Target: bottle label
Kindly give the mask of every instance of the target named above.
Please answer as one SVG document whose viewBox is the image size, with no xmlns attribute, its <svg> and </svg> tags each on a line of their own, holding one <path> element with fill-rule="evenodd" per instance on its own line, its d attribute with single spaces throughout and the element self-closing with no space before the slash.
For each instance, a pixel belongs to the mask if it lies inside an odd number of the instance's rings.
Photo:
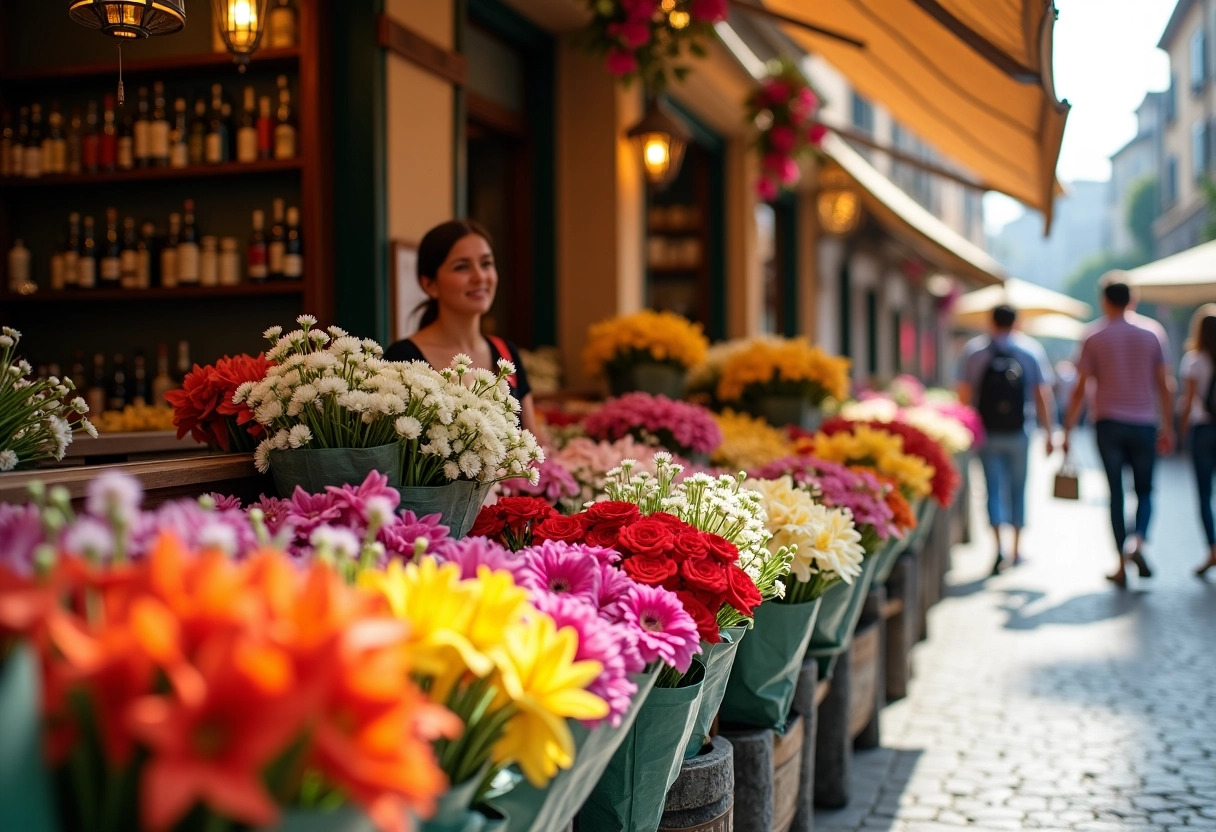
<svg viewBox="0 0 1216 832">
<path fill-rule="evenodd" d="M 99 154 L 100 164 L 103 169 L 110 170 L 114 169 L 117 164 L 117 142 L 115 136 L 103 136 L 99 141 Z"/>
<path fill-rule="evenodd" d="M 244 163 L 253 162 L 257 160 L 258 154 L 258 131 L 254 128 L 240 128 L 237 135 L 237 161 Z"/>
<path fill-rule="evenodd" d="M 163 250 L 161 256 L 161 285 L 165 288 L 175 288 L 178 284 L 179 262 L 178 252 L 177 248 L 170 247 Z"/>
<path fill-rule="evenodd" d="M 188 166 L 189 160 L 188 147 L 185 143 L 179 142 L 173 145 L 170 163 L 172 168 L 184 168 Z"/>
<path fill-rule="evenodd" d="M 65 256 L 61 253 L 57 253 L 51 256 L 50 267 L 50 273 L 51 289 L 56 290 L 61 290 L 65 288 Z"/>
<path fill-rule="evenodd" d="M 152 122 L 149 129 L 150 156 L 156 160 L 167 160 L 170 156 L 170 125 L 168 121 L 161 120 Z"/>
<path fill-rule="evenodd" d="M 132 249 L 126 249 L 121 252 L 120 259 L 121 280 L 123 288 L 139 288 L 138 271 L 138 253 Z"/>
<path fill-rule="evenodd" d="M 272 119 L 268 118 L 259 118 L 257 124 L 257 137 L 258 153 L 261 158 L 272 158 L 274 147 L 274 124 Z"/>
<path fill-rule="evenodd" d="M 14 144 L 11 151 L 10 160 L 10 173 L 14 176 L 20 176 L 24 174 L 24 146 L 18 144 Z"/>
<path fill-rule="evenodd" d="M 138 161 L 143 162 L 147 160 L 151 154 L 150 135 L 150 122 L 143 120 L 139 120 L 134 123 L 133 136 L 134 155 Z"/>
<path fill-rule="evenodd" d="M 298 279 L 302 277 L 303 271 L 303 257 L 299 254 L 286 254 L 284 258 L 284 268 L 283 273 L 285 278 L 292 279 Z"/>
<path fill-rule="evenodd" d="M 33 146 L 25 147 L 23 169 L 24 175 L 28 178 L 36 178 L 42 176 L 42 153 L 40 147 Z"/>
<path fill-rule="evenodd" d="M 103 282 L 108 283 L 118 283 L 121 278 L 121 266 L 120 259 L 116 257 L 106 257 L 101 259 L 100 268 L 100 277 Z"/>
<path fill-rule="evenodd" d="M 282 275 L 284 272 L 285 244 L 280 241 L 276 242 L 271 242 L 268 247 L 268 257 L 269 273 L 276 275 Z"/>
<path fill-rule="evenodd" d="M 96 261 L 91 257 L 82 257 L 79 261 L 77 271 L 78 276 L 77 285 L 83 288 L 93 288 L 96 283 Z"/>
<path fill-rule="evenodd" d="M 180 243 L 177 250 L 177 281 L 182 284 L 197 284 L 200 279 L 200 250 L 198 245 L 194 243 Z"/>
<path fill-rule="evenodd" d="M 218 133 L 212 132 L 207 134 L 205 145 L 205 158 L 207 163 L 212 164 L 217 164 L 224 161 L 222 136 Z"/>
<path fill-rule="evenodd" d="M 117 166 L 121 169 L 128 170 L 134 167 L 134 150 L 133 141 L 130 136 L 118 138 L 117 147 Z"/>
<path fill-rule="evenodd" d="M 74 286 L 79 284 L 79 265 L 80 259 L 77 251 L 66 251 L 63 257 L 64 280 L 65 286 Z"/>
<path fill-rule="evenodd" d="M 136 288 L 150 288 L 151 266 L 151 253 L 146 250 L 140 250 L 135 253 L 135 280 Z"/>
<path fill-rule="evenodd" d="M 275 159 L 294 159 L 297 154 L 295 128 L 289 124 L 281 124 L 275 127 L 275 142 L 274 155 Z"/>
<path fill-rule="evenodd" d="M 65 173 L 67 169 L 67 164 L 66 141 L 62 139 L 50 140 L 49 147 L 49 163 L 48 172 L 55 173 Z"/>
</svg>

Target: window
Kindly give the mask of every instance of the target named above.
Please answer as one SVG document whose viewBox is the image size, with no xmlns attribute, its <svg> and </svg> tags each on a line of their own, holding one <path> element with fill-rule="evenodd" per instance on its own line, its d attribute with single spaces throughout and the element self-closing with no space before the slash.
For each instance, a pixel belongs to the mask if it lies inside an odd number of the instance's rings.
<svg viewBox="0 0 1216 832">
<path fill-rule="evenodd" d="M 1191 149 L 1192 173 L 1193 179 L 1198 182 L 1205 178 L 1208 166 L 1208 141 L 1207 124 L 1203 121 L 1196 121 L 1192 127 L 1192 145 Z"/>
<path fill-rule="evenodd" d="M 1177 156 L 1171 155 L 1166 159 L 1164 179 L 1162 190 L 1163 207 L 1167 209 L 1176 203 L 1177 198 L 1178 186 L 1177 178 L 1178 174 Z"/>
<path fill-rule="evenodd" d="M 854 91 L 852 95 L 852 124 L 860 130 L 869 133 L 874 132 L 874 112 L 872 104 L 866 99 Z"/>
<path fill-rule="evenodd" d="M 1176 73 L 1171 73 L 1170 84 L 1165 93 L 1165 117 L 1167 124 L 1173 124 L 1177 115 L 1177 77 Z"/>
<path fill-rule="evenodd" d="M 1207 79 L 1208 62 L 1207 57 L 1207 42 L 1206 33 L 1202 26 L 1193 33 L 1190 43 L 1190 83 L 1192 91 L 1197 93 L 1201 91 Z"/>
</svg>

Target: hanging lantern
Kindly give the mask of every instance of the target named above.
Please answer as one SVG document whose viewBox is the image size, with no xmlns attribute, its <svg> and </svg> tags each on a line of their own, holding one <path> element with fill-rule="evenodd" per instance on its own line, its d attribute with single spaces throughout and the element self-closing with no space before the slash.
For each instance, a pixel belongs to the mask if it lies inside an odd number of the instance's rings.
<svg viewBox="0 0 1216 832">
<path fill-rule="evenodd" d="M 847 175 L 838 169 L 832 169 L 821 172 L 819 180 L 819 188 L 817 204 L 821 228 L 829 234 L 838 235 L 848 234 L 857 228 L 861 217 L 860 195 Z"/>
<path fill-rule="evenodd" d="M 668 112 L 657 100 L 651 100 L 642 119 L 626 133 L 638 151 L 648 181 L 654 186 L 661 187 L 669 183 L 678 175 L 686 147 L 691 138 L 688 129 Z"/>
<path fill-rule="evenodd" d="M 77 23 L 120 39 L 136 39 L 175 33 L 183 28 L 185 21 L 184 0 L 69 0 L 69 16 Z"/>
<path fill-rule="evenodd" d="M 234 57 L 242 72 L 247 65 L 250 57 L 258 48 L 266 27 L 267 0 L 212 0 L 215 20 L 220 34 L 228 50 Z"/>
</svg>

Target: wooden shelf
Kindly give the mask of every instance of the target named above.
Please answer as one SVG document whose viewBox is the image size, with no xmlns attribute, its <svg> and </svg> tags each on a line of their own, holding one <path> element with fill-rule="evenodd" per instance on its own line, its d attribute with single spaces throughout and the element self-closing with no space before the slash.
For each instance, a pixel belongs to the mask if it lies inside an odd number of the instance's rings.
<svg viewBox="0 0 1216 832">
<path fill-rule="evenodd" d="M 215 72 L 230 68 L 233 74 L 238 73 L 238 67 L 230 54 L 225 52 L 188 55 L 177 55 L 159 58 L 123 60 L 123 76 L 144 76 L 154 74 L 163 77 L 202 71 Z M 7 70 L 0 72 L 0 83 L 34 83 L 116 77 L 118 64 L 116 60 L 82 65 L 54 66 L 11 72 Z M 299 63 L 300 50 L 297 46 L 283 49 L 263 49 L 254 54 L 249 65 L 249 71 L 286 69 Z"/>
<path fill-rule="evenodd" d="M 202 287 L 194 286 L 171 288 L 127 289 L 101 288 L 66 291 L 39 291 L 33 294 L 24 295 L 7 292 L 0 294 L 0 304 L 15 303 L 57 303 L 139 300 L 167 300 L 299 295 L 304 291 L 304 280 L 291 282 L 271 282 L 263 284 L 250 283 L 233 286 Z"/>
<path fill-rule="evenodd" d="M 63 175 L 59 174 L 35 178 L 7 177 L 0 179 L 0 190 L 67 186 L 78 187 L 148 181 L 184 181 L 218 177 L 265 174 L 300 171 L 302 167 L 302 159 L 298 158 L 285 160 L 261 160 L 247 163 L 233 162 L 223 164 L 194 166 L 183 168 L 146 168 L 105 172 Z"/>
</svg>

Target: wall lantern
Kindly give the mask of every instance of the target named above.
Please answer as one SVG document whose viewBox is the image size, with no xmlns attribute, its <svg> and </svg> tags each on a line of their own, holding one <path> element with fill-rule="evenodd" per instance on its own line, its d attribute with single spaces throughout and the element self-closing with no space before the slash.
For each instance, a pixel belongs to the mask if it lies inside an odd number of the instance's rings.
<svg viewBox="0 0 1216 832">
<path fill-rule="evenodd" d="M 244 71 L 253 52 L 257 50 L 265 30 L 266 22 L 267 0 L 212 0 L 216 24 L 225 45 L 238 63 L 240 71 Z"/>
<path fill-rule="evenodd" d="M 184 0 L 69 0 L 69 15 L 72 20 L 88 28 L 99 30 L 116 38 L 133 40 L 158 35 L 172 34 L 182 29 L 185 23 Z"/>
<path fill-rule="evenodd" d="M 641 120 L 628 131 L 627 135 L 633 143 L 640 157 L 648 181 L 658 188 L 669 183 L 678 175 L 685 151 L 691 135 L 687 128 L 675 118 L 656 100 L 651 100 Z"/>
<path fill-rule="evenodd" d="M 845 235 L 856 229 L 861 219 L 860 195 L 849 178 L 843 171 L 833 169 L 820 172 L 819 189 L 817 200 L 819 218 L 822 229 L 831 235 Z"/>
</svg>

